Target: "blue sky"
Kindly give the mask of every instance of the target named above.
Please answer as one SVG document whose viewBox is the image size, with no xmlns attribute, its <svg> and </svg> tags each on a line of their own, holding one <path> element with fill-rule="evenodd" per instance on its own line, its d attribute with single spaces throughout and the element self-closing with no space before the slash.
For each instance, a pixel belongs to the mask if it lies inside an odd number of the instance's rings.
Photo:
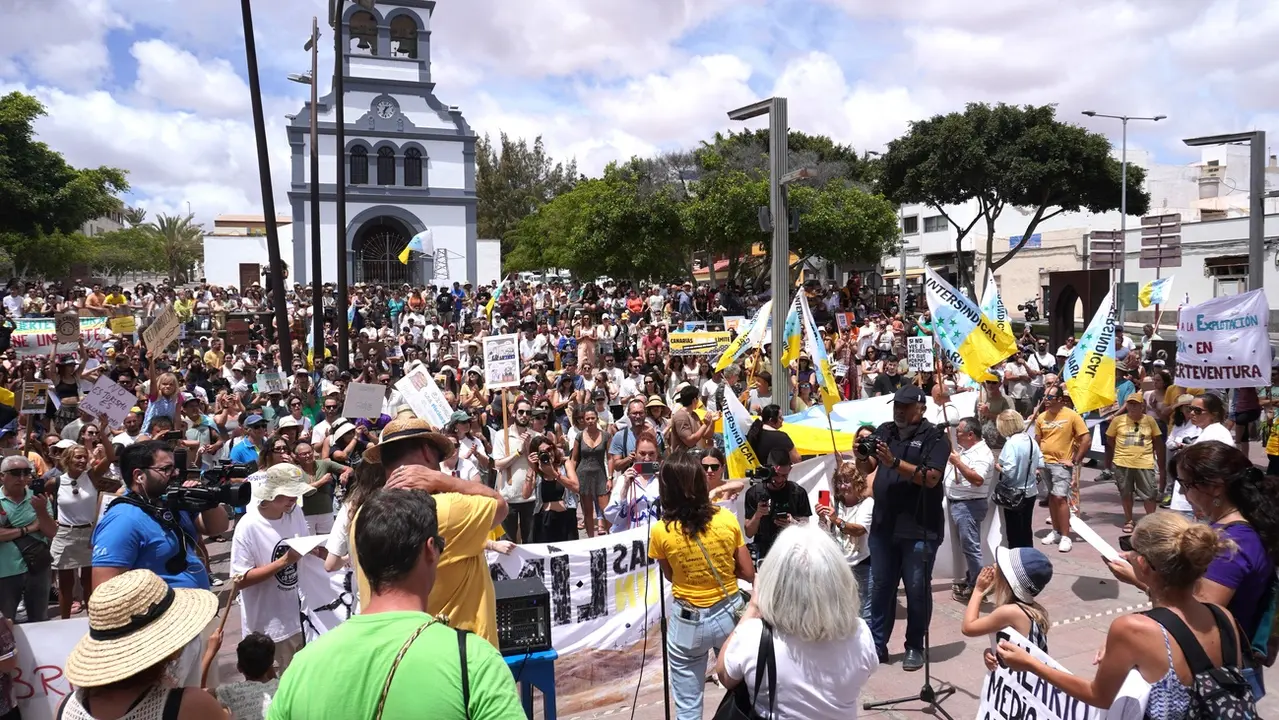
<svg viewBox="0 0 1279 720">
<path fill-rule="evenodd" d="M 1080 117 L 1080 110 L 1170 116 L 1156 127 L 1132 127 L 1130 147 L 1147 149 L 1161 162 L 1192 162 L 1196 157 L 1179 140 L 1192 135 L 1255 129 L 1279 130 L 1279 55 L 1271 49 L 1279 30 L 1279 4 L 1269 0 L 1078 0 L 1069 4 L 1051 0 L 719 0 L 539 0 L 438 0 L 432 24 L 433 71 L 440 100 L 460 107 L 476 131 L 543 138 L 550 151 L 593 173 L 612 160 L 694 145 L 716 131 L 732 129 L 724 111 L 776 93 L 789 97 L 792 128 L 827 134 L 860 150 L 878 150 L 915 120 L 961 108 L 969 100 L 1057 104 L 1060 116 L 1117 138 L 1117 124 Z M 192 207 L 202 222 L 224 212 L 260 212 L 239 6 L 227 0 L 0 0 L 6 20 L 0 27 L 0 90 L 35 93 L 51 111 L 37 126 L 40 136 L 78 165 L 110 164 L 127 169 L 135 189 L 127 200 L 159 213 Z M 288 165 L 283 115 L 298 111 L 308 90 L 284 79 L 309 65 L 302 47 L 313 14 L 326 18 L 325 0 L 257 0 L 255 18 L 277 198 L 282 199 Z M 330 84 L 331 55 L 321 54 L 322 90 Z"/>
</svg>

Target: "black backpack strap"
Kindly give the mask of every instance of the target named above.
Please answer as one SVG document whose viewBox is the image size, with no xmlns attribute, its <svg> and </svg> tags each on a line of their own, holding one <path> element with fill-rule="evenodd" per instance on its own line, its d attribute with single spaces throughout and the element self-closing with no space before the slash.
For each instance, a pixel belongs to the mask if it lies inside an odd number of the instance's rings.
<svg viewBox="0 0 1279 720">
<path fill-rule="evenodd" d="M 1144 613 L 1165 628 L 1182 650 L 1192 675 L 1196 675 L 1210 670 L 1215 667 L 1192 631 L 1178 615 L 1166 608 L 1156 607 Z M 1223 636 L 1223 652 L 1225 646 Z"/>
<path fill-rule="evenodd" d="M 161 716 L 162 720 L 178 720 L 179 715 L 184 693 L 184 688 L 176 688 L 168 691 L 165 701 Z"/>
<path fill-rule="evenodd" d="M 466 716 L 466 720 L 471 720 L 471 669 L 467 664 L 467 630 L 458 630 L 458 656 L 462 661 L 462 710 Z"/>
<path fill-rule="evenodd" d="M 766 664 L 770 699 L 768 720 L 775 718 L 776 693 L 777 689 L 776 674 L 776 664 L 772 628 L 768 623 L 761 620 L 764 627 L 762 637 L 767 642 L 767 652 L 764 659 Z"/>
<path fill-rule="evenodd" d="M 1204 603 L 1212 613 L 1219 633 L 1222 657 L 1221 667 L 1241 667 L 1240 661 L 1241 657 L 1233 619 L 1221 608 L 1215 604 Z"/>
</svg>

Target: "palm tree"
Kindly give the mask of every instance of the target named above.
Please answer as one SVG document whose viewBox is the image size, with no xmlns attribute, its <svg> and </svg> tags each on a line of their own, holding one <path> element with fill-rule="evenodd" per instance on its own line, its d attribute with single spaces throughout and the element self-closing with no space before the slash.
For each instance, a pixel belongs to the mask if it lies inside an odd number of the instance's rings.
<svg viewBox="0 0 1279 720">
<path fill-rule="evenodd" d="M 160 243 L 168 270 L 169 278 L 173 284 L 189 282 L 191 268 L 202 258 L 203 250 L 202 241 L 204 232 L 202 226 L 193 222 L 194 216 L 190 214 L 183 216 L 171 216 L 159 214 L 154 222 L 145 225 L 157 238 Z"/>
<path fill-rule="evenodd" d="M 125 207 L 124 216 L 127 223 L 132 227 L 143 225 L 146 221 L 147 210 L 140 208 Z"/>
</svg>

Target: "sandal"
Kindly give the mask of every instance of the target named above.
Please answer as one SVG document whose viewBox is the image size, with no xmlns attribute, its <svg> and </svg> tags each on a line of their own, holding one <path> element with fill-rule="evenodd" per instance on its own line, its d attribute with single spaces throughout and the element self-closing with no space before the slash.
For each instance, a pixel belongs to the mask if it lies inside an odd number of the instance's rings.
<svg viewBox="0 0 1279 720">
<path fill-rule="evenodd" d="M 81 602 L 75 599 L 72 604 L 70 610 L 70 614 L 73 616 L 77 615 L 84 609 Z"/>
<path fill-rule="evenodd" d="M 1127 521 L 1122 527 L 1121 532 L 1125 534 L 1132 534 L 1135 529 L 1135 523 L 1132 521 Z"/>
</svg>

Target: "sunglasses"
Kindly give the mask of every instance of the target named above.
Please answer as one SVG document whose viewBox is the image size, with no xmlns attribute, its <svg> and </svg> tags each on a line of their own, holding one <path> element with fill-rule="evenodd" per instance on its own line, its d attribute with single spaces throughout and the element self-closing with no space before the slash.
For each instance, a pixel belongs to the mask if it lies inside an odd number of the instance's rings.
<svg viewBox="0 0 1279 720">
<path fill-rule="evenodd" d="M 33 470 L 30 468 L 19 468 L 6 471 L 4 473 L 18 477 L 28 477 L 33 474 Z"/>
<path fill-rule="evenodd" d="M 703 463 L 702 465 L 703 469 L 710 472 L 714 472 L 720 470 L 721 464 L 717 462 L 715 463 Z"/>
</svg>

